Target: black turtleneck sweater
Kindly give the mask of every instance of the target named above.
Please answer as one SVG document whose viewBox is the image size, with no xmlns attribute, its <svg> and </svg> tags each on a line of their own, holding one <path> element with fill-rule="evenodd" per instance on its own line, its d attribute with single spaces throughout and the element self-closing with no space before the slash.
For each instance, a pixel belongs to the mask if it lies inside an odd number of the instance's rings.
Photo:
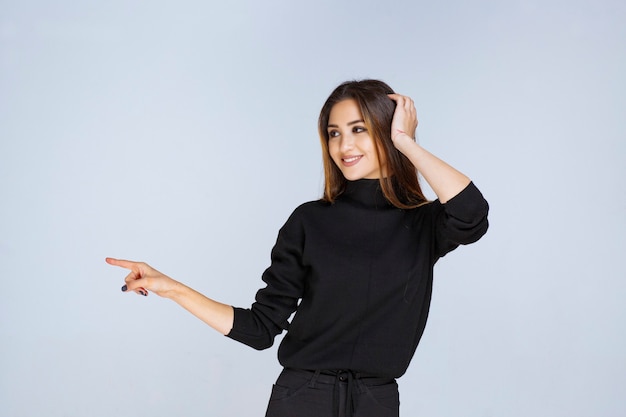
<svg viewBox="0 0 626 417">
<path fill-rule="evenodd" d="M 235 308 L 234 325 L 228 336 L 257 349 L 270 348 L 276 335 L 288 329 L 277 353 L 282 366 L 311 370 L 345 370 L 397 378 L 404 374 L 425 328 L 431 298 L 434 263 L 441 257 L 458 246 L 476 241 L 486 232 L 488 205 L 473 183 L 443 205 L 437 200 L 414 209 L 406 210 L 395 208 L 384 198 L 377 179 L 348 182 L 345 192 L 332 204 L 321 201 L 308 202 L 297 208 L 280 230 L 271 255 L 271 266 L 262 274 L 266 287 L 258 291 L 255 302 L 250 309 Z M 287 321 L 295 310 L 293 321 Z"/>
</svg>

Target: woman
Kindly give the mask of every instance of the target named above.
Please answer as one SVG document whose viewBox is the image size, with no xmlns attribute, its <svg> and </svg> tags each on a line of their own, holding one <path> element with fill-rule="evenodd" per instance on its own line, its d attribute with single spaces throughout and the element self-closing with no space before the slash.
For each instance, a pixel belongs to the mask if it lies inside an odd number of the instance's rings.
<svg viewBox="0 0 626 417">
<path fill-rule="evenodd" d="M 287 329 L 277 355 L 284 369 L 273 388 L 266 417 L 399 416 L 399 400 L 396 379 L 405 373 L 425 327 L 431 298 L 433 267 L 438 259 L 459 245 L 475 242 L 487 231 L 488 204 L 469 178 L 423 149 L 413 138 L 418 123 L 412 99 L 396 94 L 382 81 L 365 80 L 344 83 L 335 89 L 322 108 L 319 120 L 319 132 L 323 151 L 325 186 L 323 199 L 299 206 L 280 230 L 269 268 L 262 274 L 267 287 L 258 291 L 255 302 L 250 309 L 235 308 L 212 300 L 144 264 L 108 258 L 108 263 L 130 269 L 122 290 L 147 295 L 149 291 L 175 301 L 224 335 L 258 349 L 270 347 L 276 335 Z M 416 171 L 420 172 L 439 198 L 429 203 L 421 191 Z M 293 321 L 287 321 L 294 311 Z"/>
</svg>

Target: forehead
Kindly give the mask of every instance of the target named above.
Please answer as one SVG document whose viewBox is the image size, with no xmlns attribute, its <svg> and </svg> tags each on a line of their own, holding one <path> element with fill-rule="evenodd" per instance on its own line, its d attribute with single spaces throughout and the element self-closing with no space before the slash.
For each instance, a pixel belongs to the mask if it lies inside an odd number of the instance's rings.
<svg viewBox="0 0 626 417">
<path fill-rule="evenodd" d="M 352 99 L 347 99 L 339 102 L 334 105 L 331 109 L 329 116 L 329 124 L 337 125 L 344 124 L 355 121 L 363 119 L 361 112 L 356 100 Z"/>
</svg>

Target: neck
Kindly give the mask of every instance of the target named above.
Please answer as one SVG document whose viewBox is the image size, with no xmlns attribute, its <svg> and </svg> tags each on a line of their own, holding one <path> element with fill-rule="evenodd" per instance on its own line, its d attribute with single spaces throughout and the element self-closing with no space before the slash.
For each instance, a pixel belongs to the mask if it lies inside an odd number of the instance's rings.
<svg viewBox="0 0 626 417">
<path fill-rule="evenodd" d="M 361 179 L 353 181 L 346 181 L 345 189 L 343 193 L 340 197 L 341 198 L 355 202 L 365 206 L 380 208 L 391 205 L 390 204 L 384 195 L 381 188 L 379 179 Z"/>
</svg>

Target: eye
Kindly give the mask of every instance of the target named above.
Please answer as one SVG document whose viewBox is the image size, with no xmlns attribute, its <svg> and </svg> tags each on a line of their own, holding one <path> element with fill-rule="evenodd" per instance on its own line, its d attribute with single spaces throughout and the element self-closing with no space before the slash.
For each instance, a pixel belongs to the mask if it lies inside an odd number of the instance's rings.
<svg viewBox="0 0 626 417">
<path fill-rule="evenodd" d="M 336 130 L 332 130 L 328 131 L 328 134 L 329 138 L 337 137 L 339 136 L 339 132 Z"/>
<path fill-rule="evenodd" d="M 353 133 L 359 133 L 366 132 L 367 130 L 365 127 L 361 126 L 354 126 L 353 129 Z"/>
</svg>

